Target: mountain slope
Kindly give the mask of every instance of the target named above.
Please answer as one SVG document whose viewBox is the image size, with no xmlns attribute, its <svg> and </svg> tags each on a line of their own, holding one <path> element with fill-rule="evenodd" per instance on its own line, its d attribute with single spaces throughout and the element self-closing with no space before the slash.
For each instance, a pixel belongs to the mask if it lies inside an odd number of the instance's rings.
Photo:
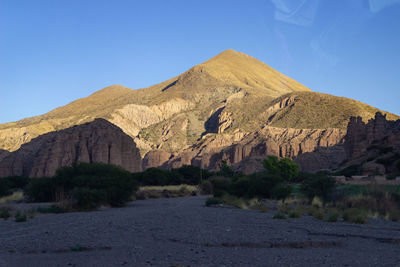
<svg viewBox="0 0 400 267">
<path fill-rule="evenodd" d="M 227 50 L 207 61 L 194 67 L 182 74 L 166 81 L 149 87 L 135 90 L 119 85 L 114 85 L 100 90 L 85 98 L 79 99 L 49 112 L 43 115 L 0 125 L 0 149 L 14 151 L 23 144 L 38 136 L 51 131 L 63 129 L 102 117 L 116 125 L 133 138 L 141 152 L 142 157 L 149 151 L 156 149 L 176 154 L 206 142 L 211 146 L 223 147 L 239 141 L 249 134 L 258 132 L 265 126 L 299 129 L 325 129 L 332 128 L 345 129 L 350 116 L 360 116 L 366 121 L 379 110 L 354 100 L 316 93 L 254 58 L 233 50 Z M 381 111 L 390 119 L 397 119 L 398 116 Z"/>
</svg>

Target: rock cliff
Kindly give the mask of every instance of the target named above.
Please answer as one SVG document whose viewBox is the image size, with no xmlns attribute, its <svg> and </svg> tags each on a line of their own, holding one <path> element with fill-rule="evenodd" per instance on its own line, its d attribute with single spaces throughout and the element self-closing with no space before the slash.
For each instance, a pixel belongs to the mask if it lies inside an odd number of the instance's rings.
<svg viewBox="0 0 400 267">
<path fill-rule="evenodd" d="M 346 166 L 359 165 L 362 174 L 382 174 L 396 172 L 400 172 L 400 120 L 394 121 L 387 121 L 386 116 L 379 112 L 375 114 L 375 118 L 370 120 L 366 123 L 363 122 L 360 117 L 352 117 L 348 125 L 348 129 L 345 138 L 345 148 L 347 160 Z"/>
<path fill-rule="evenodd" d="M 22 175 L 30 177 L 53 176 L 58 168 L 80 162 L 99 162 L 117 165 L 132 172 L 141 171 L 141 160 L 139 152 L 131 137 L 127 135 L 118 127 L 103 119 L 97 119 L 93 121 L 59 131 L 51 132 L 40 136 L 23 145 L 17 150 L 6 155 L 0 162 L 0 177 L 15 175 Z"/>
<path fill-rule="evenodd" d="M 340 163 L 345 158 L 344 147 L 340 145 L 343 141 L 346 131 L 339 129 L 328 129 L 324 130 L 312 129 L 288 129 L 265 126 L 260 130 L 241 137 L 239 133 L 235 136 L 238 140 L 234 141 L 235 137 L 227 135 L 223 136 L 219 135 L 215 135 L 206 139 L 202 144 L 184 150 L 171 156 L 164 154 L 167 152 L 157 151 L 149 152 L 145 157 L 146 161 L 155 163 L 151 166 L 156 166 L 156 162 L 161 166 L 165 168 L 175 168 L 184 165 L 194 165 L 208 169 L 217 169 L 222 161 L 225 161 L 236 169 L 249 173 L 256 171 L 260 168 L 262 159 L 269 155 L 275 155 L 279 157 L 290 158 L 298 158 L 306 170 L 312 170 L 328 168 L 335 164 L 336 162 Z M 304 154 L 313 152 L 318 148 L 331 148 L 334 147 L 337 153 L 332 153 L 320 152 L 326 154 L 325 158 L 329 157 L 330 161 L 326 162 L 322 160 L 317 161 L 313 158 L 299 157 Z M 148 166 L 144 164 L 144 169 Z"/>
</svg>

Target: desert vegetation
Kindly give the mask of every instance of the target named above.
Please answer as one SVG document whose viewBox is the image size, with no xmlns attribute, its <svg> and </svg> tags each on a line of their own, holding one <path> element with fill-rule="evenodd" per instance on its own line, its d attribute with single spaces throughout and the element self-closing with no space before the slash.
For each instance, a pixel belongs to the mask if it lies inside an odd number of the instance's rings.
<svg viewBox="0 0 400 267">
<path fill-rule="evenodd" d="M 242 209 L 258 210 L 262 212 L 275 211 L 274 219 L 295 219 L 307 215 L 329 222 L 345 221 L 355 223 L 367 223 L 367 219 L 379 217 L 394 221 L 400 220 L 400 186 L 388 185 L 350 185 L 338 184 L 328 171 L 313 174 L 299 172 L 299 166 L 289 159 L 270 156 L 263 161 L 264 171 L 248 175 L 234 171 L 223 161 L 218 172 L 212 172 L 193 166 L 184 166 L 176 169 L 166 170 L 151 168 L 139 173 L 131 173 L 116 166 L 99 163 L 90 164 L 86 163 L 60 168 L 54 177 L 30 178 L 14 176 L 0 179 L 0 204 L 7 201 L 54 202 L 51 206 L 38 207 L 23 211 L 15 210 L 5 207 L 0 210 L 0 217 L 6 219 L 13 217 L 16 222 L 22 222 L 34 217 L 35 213 L 58 213 L 72 211 L 84 211 L 95 210 L 102 206 L 120 207 L 129 201 L 138 199 L 182 197 L 204 194 L 214 196 L 206 200 L 206 206 L 227 205 Z"/>
<path fill-rule="evenodd" d="M 249 203 L 257 203 L 259 210 L 267 210 L 272 208 L 276 210 L 273 218 L 279 219 L 294 218 L 299 218 L 304 215 L 312 216 L 317 219 L 332 222 L 342 221 L 362 224 L 367 223 L 367 219 L 379 217 L 397 222 L 400 218 L 400 186 L 371 184 L 369 185 L 340 185 L 328 172 L 310 173 L 299 173 L 297 164 L 288 159 L 281 159 L 271 156 L 264 160 L 264 172 L 248 175 L 237 173 L 232 176 L 225 176 L 220 172 L 220 176 L 215 176 L 202 183 L 211 183 L 213 197 L 206 200 L 206 206 L 221 205 L 228 205 L 240 208 L 249 209 Z"/>
</svg>

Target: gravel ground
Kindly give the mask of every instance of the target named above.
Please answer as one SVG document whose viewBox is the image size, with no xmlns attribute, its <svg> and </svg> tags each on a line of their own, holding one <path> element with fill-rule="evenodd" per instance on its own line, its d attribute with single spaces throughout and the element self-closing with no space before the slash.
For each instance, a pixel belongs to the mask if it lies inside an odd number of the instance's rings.
<svg viewBox="0 0 400 267">
<path fill-rule="evenodd" d="M 43 214 L 22 223 L 17 223 L 10 219 L 6 221 L 0 219 L 0 266 L 400 266 L 400 223 L 389 222 L 382 220 L 370 220 L 367 225 L 358 225 L 341 222 L 335 223 L 322 222 L 308 216 L 297 219 L 288 219 L 284 220 L 272 219 L 274 212 L 264 213 L 256 211 L 204 206 L 205 196 L 168 199 L 155 199 L 131 202 L 124 208 L 109 209 L 101 211 L 59 214 Z"/>
</svg>

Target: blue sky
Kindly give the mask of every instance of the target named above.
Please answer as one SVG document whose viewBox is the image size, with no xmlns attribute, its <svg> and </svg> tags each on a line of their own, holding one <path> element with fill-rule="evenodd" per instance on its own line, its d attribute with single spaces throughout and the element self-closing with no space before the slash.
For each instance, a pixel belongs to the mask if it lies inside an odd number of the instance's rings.
<svg viewBox="0 0 400 267">
<path fill-rule="evenodd" d="M 142 88 L 161 82 L 179 74 L 227 49 L 234 49 L 251 55 L 316 91 L 352 98 L 400 115 L 400 31 L 400 0 L 255 0 L 249 1 L 221 0 L 183 1 L 165 0 L 156 1 L 48 0 L 0 0 L 0 123 L 16 120 L 45 113 L 52 109 L 83 97 L 112 84 L 121 84 L 133 89 Z"/>
</svg>

